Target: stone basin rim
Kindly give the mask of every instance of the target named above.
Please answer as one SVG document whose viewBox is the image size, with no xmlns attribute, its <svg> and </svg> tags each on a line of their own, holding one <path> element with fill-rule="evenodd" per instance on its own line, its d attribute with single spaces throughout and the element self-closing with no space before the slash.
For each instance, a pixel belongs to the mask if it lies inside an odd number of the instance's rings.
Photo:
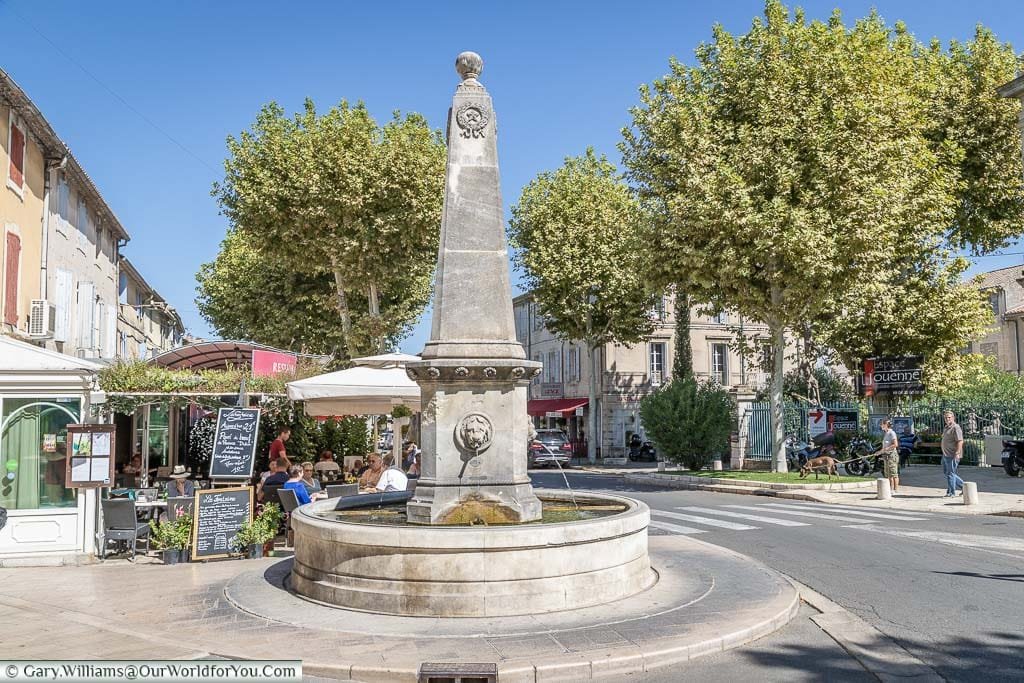
<svg viewBox="0 0 1024 683">
<path fill-rule="evenodd" d="M 395 544 L 407 548 L 436 548 L 440 547 L 463 548 L 476 548 L 482 551 L 508 547 L 521 548 L 552 545 L 584 543 L 646 531 L 650 518 L 649 507 L 641 501 L 612 494 L 576 493 L 576 501 L 589 503 L 604 502 L 625 506 L 623 511 L 606 516 L 567 522 L 464 526 L 444 525 L 395 525 L 325 519 L 317 514 L 333 511 L 334 500 L 330 499 L 313 502 L 300 507 L 292 514 L 300 524 L 314 527 L 321 535 L 330 537 L 345 533 L 345 543 L 357 545 L 388 545 L 387 538 L 394 538 Z M 539 498 L 561 502 L 572 502 L 572 496 L 565 490 L 537 490 Z"/>
</svg>

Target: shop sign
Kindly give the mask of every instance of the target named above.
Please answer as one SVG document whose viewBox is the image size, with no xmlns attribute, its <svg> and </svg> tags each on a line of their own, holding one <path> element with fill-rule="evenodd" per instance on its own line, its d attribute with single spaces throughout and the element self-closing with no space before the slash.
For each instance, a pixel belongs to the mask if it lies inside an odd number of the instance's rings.
<svg viewBox="0 0 1024 683">
<path fill-rule="evenodd" d="M 825 433 L 828 429 L 827 411 L 823 409 L 819 408 L 808 412 L 808 427 L 809 437 L 812 439 Z"/>
<path fill-rule="evenodd" d="M 297 366 L 297 356 L 293 354 L 267 351 L 257 349 L 252 352 L 252 373 L 253 377 L 264 376 L 272 376 L 284 373 L 295 373 Z"/>
<path fill-rule="evenodd" d="M 827 414 L 827 419 L 828 431 L 849 431 L 856 432 L 859 428 L 859 418 L 858 411 L 854 410 L 830 410 Z"/>
<path fill-rule="evenodd" d="M 561 383 L 542 383 L 540 386 L 540 395 L 544 398 L 561 398 L 563 394 L 563 388 Z"/>
<path fill-rule="evenodd" d="M 859 386 L 861 395 L 868 397 L 882 393 L 912 395 L 925 393 L 922 378 L 923 356 L 906 356 L 904 357 L 882 357 L 865 359 L 862 364 L 862 374 Z"/>
</svg>

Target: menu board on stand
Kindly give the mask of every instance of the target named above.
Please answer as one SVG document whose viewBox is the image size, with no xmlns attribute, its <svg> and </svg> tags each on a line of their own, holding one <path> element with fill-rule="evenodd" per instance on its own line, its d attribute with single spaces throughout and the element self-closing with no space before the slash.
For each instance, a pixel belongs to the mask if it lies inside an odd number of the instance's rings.
<svg viewBox="0 0 1024 683">
<path fill-rule="evenodd" d="M 65 485 L 69 488 L 92 488 L 110 486 L 114 479 L 115 426 L 107 424 L 68 424 L 67 429 L 67 443 L 65 469 Z"/>
<path fill-rule="evenodd" d="M 235 538 L 242 526 L 253 518 L 253 490 L 250 486 L 202 490 L 197 490 L 194 513 L 191 560 L 198 561 L 226 557 L 239 551 L 236 545 Z"/>
<path fill-rule="evenodd" d="M 253 474 L 259 430 L 260 410 L 256 408 L 221 408 L 218 413 L 217 425 L 211 459 L 209 476 L 215 483 L 219 480 L 228 480 L 239 481 L 251 478 Z"/>
</svg>

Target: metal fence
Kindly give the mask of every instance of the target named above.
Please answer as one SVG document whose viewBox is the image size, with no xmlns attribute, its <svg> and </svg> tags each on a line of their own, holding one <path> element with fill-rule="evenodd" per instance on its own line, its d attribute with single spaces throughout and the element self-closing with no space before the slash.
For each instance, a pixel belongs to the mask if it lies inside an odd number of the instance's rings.
<svg viewBox="0 0 1024 683">
<path fill-rule="evenodd" d="M 772 460 L 771 418 L 770 403 L 753 403 L 747 414 L 747 453 L 745 457 L 752 460 Z M 786 401 L 784 405 L 784 434 L 794 434 L 806 441 L 808 437 L 809 412 L 814 409 L 805 404 Z M 859 406 L 855 403 L 826 402 L 824 406 L 827 410 L 858 410 Z"/>
<path fill-rule="evenodd" d="M 984 436 L 995 435 L 1024 438 L 1024 405 L 969 404 L 927 401 L 908 401 L 899 403 L 886 412 L 869 412 L 868 404 L 848 403 L 826 403 L 824 407 L 829 410 L 856 410 L 860 414 L 860 430 L 868 431 L 870 418 L 886 414 L 893 416 L 904 416 L 913 418 L 915 432 L 925 444 L 934 445 L 940 441 L 944 425 L 944 410 L 952 410 L 964 433 L 964 464 L 977 464 L 984 457 Z M 770 408 L 768 403 L 754 403 L 747 413 L 747 458 L 753 460 L 771 460 L 771 445 Z M 784 414 L 785 434 L 794 434 L 804 440 L 808 440 L 808 413 L 814 409 L 805 404 L 786 402 Z"/>
</svg>

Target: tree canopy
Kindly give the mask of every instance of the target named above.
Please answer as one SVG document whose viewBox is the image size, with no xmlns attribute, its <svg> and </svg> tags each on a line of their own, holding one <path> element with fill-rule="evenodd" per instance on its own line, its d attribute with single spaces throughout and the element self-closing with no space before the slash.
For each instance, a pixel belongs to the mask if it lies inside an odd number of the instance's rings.
<svg viewBox="0 0 1024 683">
<path fill-rule="evenodd" d="M 1013 78 L 1013 52 L 980 27 L 973 41 L 942 51 L 937 44 L 922 46 L 901 23 L 890 28 L 875 12 L 847 27 L 837 10 L 827 22 L 808 22 L 800 10 L 792 14 L 777 0 L 771 0 L 746 34 L 735 37 L 716 25 L 713 42 L 699 47 L 694 67 L 672 60 L 668 76 L 641 90 L 641 104 L 633 109 L 633 127 L 624 132 L 623 154 L 632 180 L 656 210 L 642 241 L 652 281 L 663 286 L 679 282 L 696 301 L 735 311 L 770 326 L 775 350 L 771 393 L 777 467 L 785 469 L 781 427 L 782 360 L 786 329 L 805 330 L 853 358 L 860 334 L 873 346 L 903 352 L 939 327 L 948 345 L 979 330 L 979 311 L 969 292 L 952 281 L 960 267 L 948 259 L 948 247 L 968 246 L 981 251 L 1000 246 L 1021 229 L 1024 205 L 1015 105 L 998 99 L 994 86 Z M 862 313 L 882 309 L 869 330 L 860 319 Z M 831 323 L 845 310 L 851 320 Z"/>
<path fill-rule="evenodd" d="M 584 340 L 595 347 L 609 342 L 633 343 L 641 340 L 653 330 L 652 312 L 656 299 L 654 291 L 647 286 L 643 277 L 638 234 L 643 217 L 640 206 L 611 163 L 589 148 L 583 156 L 567 158 L 557 171 L 541 173 L 524 188 L 517 204 L 513 207 L 509 230 L 510 243 L 516 248 L 512 261 L 522 273 L 548 328 L 566 340 Z"/>
<path fill-rule="evenodd" d="M 262 108 L 250 130 L 229 138 L 224 181 L 215 185 L 213 192 L 244 246 L 227 239 L 225 248 L 250 249 L 289 277 L 298 276 L 291 284 L 322 292 L 325 273 L 333 282 L 333 300 L 340 328 L 338 353 L 344 356 L 375 351 L 414 320 L 428 301 L 440 223 L 446 152 L 441 136 L 419 114 L 398 115 L 381 127 L 362 104 L 351 105 L 344 101 L 321 115 L 308 99 L 303 111 L 289 118 L 275 102 Z M 355 326 L 360 307 L 352 299 L 366 301 L 361 333 Z M 210 289 L 210 276 L 223 272 L 215 266 L 206 273 Z M 209 304 L 208 310 L 215 315 L 222 309 Z"/>
</svg>

